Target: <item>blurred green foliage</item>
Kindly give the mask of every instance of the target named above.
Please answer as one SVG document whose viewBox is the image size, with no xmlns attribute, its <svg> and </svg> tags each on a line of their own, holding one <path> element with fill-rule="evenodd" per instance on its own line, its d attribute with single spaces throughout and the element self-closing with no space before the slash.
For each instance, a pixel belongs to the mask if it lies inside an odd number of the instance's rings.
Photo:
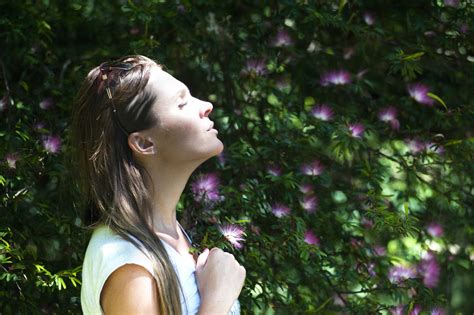
<svg viewBox="0 0 474 315">
<path fill-rule="evenodd" d="M 68 166 L 73 157 L 68 146 L 68 127 L 73 97 L 88 70 L 105 60 L 136 53 L 154 58 L 188 86 L 195 96 L 214 102 L 213 118 L 226 147 L 223 156 L 205 163 L 199 171 L 219 174 L 221 201 L 211 206 L 195 201 L 190 191 L 186 191 L 179 205 L 179 217 L 202 245 L 226 246 L 247 269 L 247 280 L 240 298 L 243 314 L 262 313 L 293 314 L 299 313 L 350 314 L 387 313 L 399 306 L 406 314 L 420 307 L 425 313 L 435 312 L 437 306 L 450 314 L 473 311 L 474 220 L 473 216 L 474 92 L 473 1 L 263 1 L 83 1 L 5 1 L 0 4 L 0 98 L 1 213 L 0 220 L 0 310 L 2 314 L 42 312 L 52 314 L 80 313 L 80 268 L 89 235 L 82 226 L 76 188 Z M 247 229 L 244 249 L 236 250 L 219 241 L 216 223 L 238 223 Z M 323 168 L 319 175 L 305 175 L 302 166 L 317 160 Z M 334 115 L 328 120 L 317 119 L 317 109 L 322 103 L 332 108 Z M 305 211 L 302 199 L 316 196 L 318 203 L 315 212 Z M 414 82 L 428 86 L 429 92 L 410 95 L 408 90 Z M 289 215 L 278 217 L 271 212 L 277 203 L 292 209 Z M 396 265 L 415 271 L 413 277 L 393 276 Z M 379 113 L 391 105 L 396 109 L 396 116 L 382 119 Z M 319 245 L 304 242 L 308 230 L 318 238 Z M 365 127 L 360 136 L 355 135 L 354 122 Z M 303 184 L 311 185 L 312 194 L 299 190 Z"/>
</svg>

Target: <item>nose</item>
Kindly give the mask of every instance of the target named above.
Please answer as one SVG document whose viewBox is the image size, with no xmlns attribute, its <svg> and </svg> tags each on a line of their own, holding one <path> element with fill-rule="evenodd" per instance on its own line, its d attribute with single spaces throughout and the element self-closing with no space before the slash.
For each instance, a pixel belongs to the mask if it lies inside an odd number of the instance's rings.
<svg viewBox="0 0 474 315">
<path fill-rule="evenodd" d="M 213 106 L 210 102 L 204 102 L 203 100 L 203 105 L 201 109 L 201 117 L 206 117 L 212 112 Z"/>
</svg>

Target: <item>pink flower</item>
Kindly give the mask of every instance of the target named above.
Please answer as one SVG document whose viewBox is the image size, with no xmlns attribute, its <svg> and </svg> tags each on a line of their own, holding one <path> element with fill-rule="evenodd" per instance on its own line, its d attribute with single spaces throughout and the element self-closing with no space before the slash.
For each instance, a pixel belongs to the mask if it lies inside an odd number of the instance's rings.
<svg viewBox="0 0 474 315">
<path fill-rule="evenodd" d="M 261 76 L 266 74 L 267 73 L 267 69 L 266 64 L 264 59 L 251 59 L 247 61 L 245 66 L 242 72 L 244 74 L 254 75 Z"/>
<path fill-rule="evenodd" d="M 430 106 L 434 104 L 434 100 L 426 94 L 430 93 L 429 92 L 429 87 L 423 84 L 419 83 L 415 83 L 408 86 L 408 90 L 410 97 L 412 97 L 416 102 L 427 105 L 431 105 Z"/>
<path fill-rule="evenodd" d="M 307 184 L 303 184 L 299 185 L 299 190 L 304 194 L 311 194 L 313 192 L 313 188 L 311 184 L 305 183 Z"/>
<path fill-rule="evenodd" d="M 19 159 L 20 157 L 18 152 L 13 152 L 15 153 L 10 153 L 5 155 L 5 159 L 9 168 L 16 169 L 16 163 Z"/>
<path fill-rule="evenodd" d="M 289 215 L 289 214 L 291 211 L 291 209 L 286 206 L 282 204 L 276 203 L 272 208 L 272 212 L 275 216 L 280 218 L 281 217 Z"/>
<path fill-rule="evenodd" d="M 407 279 L 416 277 L 416 270 L 413 268 L 401 266 L 394 266 L 389 269 L 389 273 L 388 277 L 391 283 L 399 283 Z"/>
<path fill-rule="evenodd" d="M 437 307 L 436 307 L 432 309 L 430 314 L 433 315 L 445 315 L 446 313 L 446 312 L 443 308 Z"/>
<path fill-rule="evenodd" d="M 366 229 L 372 229 L 374 225 L 374 222 L 371 220 L 365 217 L 362 217 L 361 220 L 361 225 Z"/>
<path fill-rule="evenodd" d="M 226 161 L 226 156 L 224 152 L 221 152 L 217 157 L 219 165 L 222 167 L 225 165 Z"/>
<path fill-rule="evenodd" d="M 320 162 L 321 161 L 316 160 L 308 164 L 305 164 L 301 166 L 301 170 L 304 175 L 315 176 L 319 175 L 323 172 L 324 168 Z"/>
<path fill-rule="evenodd" d="M 381 121 L 389 123 L 392 129 L 398 130 L 400 126 L 400 125 L 399 121 L 395 118 L 397 117 L 397 112 L 396 108 L 392 106 L 389 106 L 384 108 L 379 111 L 378 117 Z"/>
<path fill-rule="evenodd" d="M 384 246 L 380 245 L 375 245 L 373 248 L 375 255 L 380 256 L 384 256 L 386 253 L 386 248 Z"/>
<path fill-rule="evenodd" d="M 335 85 L 342 85 L 349 84 L 351 81 L 351 77 L 350 73 L 344 70 L 332 70 L 334 71 L 329 71 L 322 74 L 321 78 L 321 82 L 320 80 L 322 86 Z"/>
<path fill-rule="evenodd" d="M 370 26 L 374 24 L 375 22 L 375 18 L 373 14 L 369 12 L 365 12 L 363 16 L 364 22 L 368 25 Z"/>
<path fill-rule="evenodd" d="M 52 98 L 53 97 L 49 97 L 44 99 L 39 103 L 39 107 L 44 110 L 50 109 L 50 108 L 54 106 L 54 102 Z"/>
<path fill-rule="evenodd" d="M 422 309 L 421 310 L 421 306 L 417 305 L 415 305 L 409 315 L 419 315 L 419 313 L 420 313 Z"/>
<path fill-rule="evenodd" d="M 33 125 L 33 129 L 36 131 L 40 131 L 40 129 L 44 129 L 45 127 L 45 123 L 41 121 L 38 122 Z"/>
<path fill-rule="evenodd" d="M 313 213 L 315 212 L 319 202 L 316 196 L 309 195 L 305 195 L 307 196 L 304 196 L 302 201 L 300 201 L 300 204 L 305 211 L 309 213 Z"/>
<path fill-rule="evenodd" d="M 440 273 L 440 267 L 433 254 L 429 254 L 427 257 L 421 260 L 418 266 L 419 273 L 422 275 L 424 285 L 429 288 L 433 288 L 437 286 L 439 281 Z"/>
<path fill-rule="evenodd" d="M 311 245 L 315 245 L 319 246 L 320 245 L 320 241 L 318 237 L 317 238 L 311 230 L 307 230 L 304 235 L 304 240 L 307 244 Z"/>
<path fill-rule="evenodd" d="M 204 174 L 198 177 L 195 182 L 191 185 L 191 189 L 194 195 L 195 200 L 198 201 L 204 200 L 205 201 L 216 201 L 220 200 L 220 196 L 218 192 L 219 180 L 215 173 L 210 173 L 208 174 Z"/>
<path fill-rule="evenodd" d="M 414 154 L 416 154 L 424 150 L 425 148 L 425 143 L 420 140 L 421 139 L 413 138 L 415 139 L 410 139 L 406 140 L 406 142 L 408 146 L 409 151 Z"/>
<path fill-rule="evenodd" d="M 272 165 L 274 164 L 267 166 L 267 173 L 268 173 L 273 176 L 280 176 L 282 172 L 281 167 L 277 165 Z"/>
<path fill-rule="evenodd" d="M 311 109 L 311 113 L 314 117 L 319 119 L 325 121 L 331 120 L 334 114 L 332 108 L 324 104 L 322 104 L 320 105 L 315 106 Z"/>
<path fill-rule="evenodd" d="M 280 29 L 277 33 L 275 37 L 272 39 L 271 44 L 272 46 L 276 47 L 280 47 L 291 46 L 293 43 L 293 41 L 290 35 L 287 30 L 283 29 Z"/>
<path fill-rule="evenodd" d="M 353 124 L 349 124 L 348 128 L 350 132 L 352 137 L 357 138 L 361 138 L 361 137 L 365 130 L 365 127 L 360 123 L 355 123 Z"/>
<path fill-rule="evenodd" d="M 425 142 L 425 147 L 426 151 L 435 153 L 441 155 L 445 152 L 445 151 L 444 147 L 436 143 L 431 142 L 427 142 L 426 144 Z"/>
<path fill-rule="evenodd" d="M 395 307 L 390 309 L 390 313 L 393 315 L 404 315 L 404 305 L 399 305 Z"/>
<path fill-rule="evenodd" d="M 285 77 L 280 77 L 275 80 L 275 85 L 277 89 L 282 90 L 289 88 L 291 86 L 290 83 L 289 79 Z"/>
<path fill-rule="evenodd" d="M 231 224 L 223 224 L 225 225 L 220 225 L 218 228 L 220 232 L 235 248 L 240 249 L 244 246 L 240 243 L 245 240 L 243 236 L 244 234 L 244 229 L 241 227 L 237 225 Z"/>
<path fill-rule="evenodd" d="M 432 222 L 427 227 L 427 232 L 433 237 L 441 237 L 444 233 L 443 227 L 438 223 Z"/>
<path fill-rule="evenodd" d="M 9 97 L 5 95 L 1 100 L 0 98 L 0 112 L 1 112 L 7 109 L 10 102 L 10 101 Z"/>
<path fill-rule="evenodd" d="M 453 7 L 454 8 L 458 8 L 460 4 L 459 0 L 445 0 L 443 1 L 445 6 Z"/>
<path fill-rule="evenodd" d="M 132 35 L 136 35 L 140 33 L 140 28 L 137 26 L 133 26 L 129 29 L 129 33 Z"/>
<path fill-rule="evenodd" d="M 54 154 L 59 152 L 61 148 L 61 139 L 59 136 L 49 135 L 51 136 L 47 136 L 43 137 L 43 146 L 45 150 L 49 152 Z"/>
</svg>

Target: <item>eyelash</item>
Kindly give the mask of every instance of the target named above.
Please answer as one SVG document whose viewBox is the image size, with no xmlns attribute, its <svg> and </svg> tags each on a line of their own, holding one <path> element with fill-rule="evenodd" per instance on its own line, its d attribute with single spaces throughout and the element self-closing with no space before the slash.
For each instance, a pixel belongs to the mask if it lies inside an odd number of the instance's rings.
<svg viewBox="0 0 474 315">
<path fill-rule="evenodd" d="M 186 102 L 184 103 L 179 105 L 180 108 L 188 104 L 188 102 Z"/>
</svg>

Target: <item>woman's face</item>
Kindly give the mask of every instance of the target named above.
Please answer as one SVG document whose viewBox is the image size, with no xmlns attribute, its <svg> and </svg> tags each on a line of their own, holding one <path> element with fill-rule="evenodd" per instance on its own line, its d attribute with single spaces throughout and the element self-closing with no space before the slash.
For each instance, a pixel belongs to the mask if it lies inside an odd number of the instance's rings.
<svg viewBox="0 0 474 315">
<path fill-rule="evenodd" d="M 193 97 L 185 84 L 176 79 L 172 76 L 158 67 L 153 67 L 151 71 L 148 88 L 151 88 L 157 95 L 157 100 L 153 106 L 153 110 L 159 121 L 158 125 L 150 129 L 156 148 L 159 157 L 168 161 L 175 162 L 195 160 L 205 160 L 222 152 L 224 145 L 217 137 L 217 130 L 213 128 L 213 123 L 208 117 L 213 108 L 212 104 Z"/>
</svg>

